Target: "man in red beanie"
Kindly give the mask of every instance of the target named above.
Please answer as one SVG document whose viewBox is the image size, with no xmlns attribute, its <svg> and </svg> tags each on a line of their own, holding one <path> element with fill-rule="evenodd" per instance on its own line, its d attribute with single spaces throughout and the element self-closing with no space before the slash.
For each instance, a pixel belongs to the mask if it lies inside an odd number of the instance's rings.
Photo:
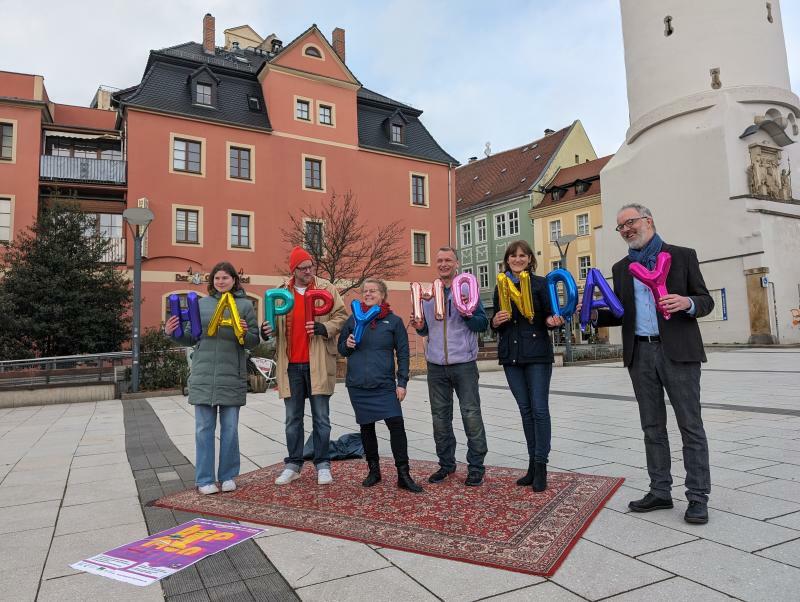
<svg viewBox="0 0 800 602">
<path fill-rule="evenodd" d="M 279 395 L 284 399 L 286 410 L 285 430 L 288 450 L 284 470 L 274 483 L 283 486 L 299 478 L 303 462 L 304 427 L 303 423 L 305 400 L 309 399 L 312 414 L 314 459 L 318 484 L 332 483 L 329 448 L 330 440 L 329 399 L 333 392 L 336 380 L 337 337 L 348 316 L 342 299 L 333 284 L 315 275 L 315 268 L 312 256 L 302 247 L 297 246 L 292 249 L 289 259 L 290 280 L 282 286 L 293 292 L 295 305 L 289 315 L 277 317 L 275 328 L 266 321 L 261 326 L 262 337 L 267 340 L 274 332 L 276 340 L 276 367 Z M 311 289 L 327 290 L 332 296 L 335 302 L 330 313 L 315 317 L 305 315 L 304 294 Z"/>
</svg>

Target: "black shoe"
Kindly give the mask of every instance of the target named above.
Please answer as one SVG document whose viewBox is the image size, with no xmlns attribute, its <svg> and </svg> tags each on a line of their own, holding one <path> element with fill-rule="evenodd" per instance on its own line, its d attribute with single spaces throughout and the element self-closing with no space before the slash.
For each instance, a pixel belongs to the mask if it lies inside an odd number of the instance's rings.
<svg viewBox="0 0 800 602">
<path fill-rule="evenodd" d="M 648 512 L 656 510 L 673 508 L 673 503 L 671 499 L 665 499 L 657 497 L 651 493 L 647 493 L 641 500 L 636 500 L 629 502 L 628 507 L 635 512 Z"/>
<path fill-rule="evenodd" d="M 530 459 L 527 473 L 522 477 L 516 481 L 516 485 L 521 486 L 529 486 L 533 483 L 534 473 L 534 460 Z"/>
<path fill-rule="evenodd" d="M 698 524 L 706 524 L 708 521 L 708 516 L 707 503 L 699 501 L 689 501 L 689 505 L 685 513 L 684 518 L 687 523 Z"/>
<path fill-rule="evenodd" d="M 421 493 L 424 491 L 422 487 L 415 483 L 410 474 L 408 465 L 406 465 L 397 467 L 398 477 L 398 487 L 409 491 L 413 493 Z"/>
<path fill-rule="evenodd" d="M 479 486 L 483 483 L 484 477 L 483 472 L 473 471 L 469 471 L 465 483 L 466 486 Z"/>
<path fill-rule="evenodd" d="M 379 461 L 368 461 L 369 472 L 366 478 L 362 481 L 362 486 L 367 487 L 372 487 L 382 480 L 381 479 L 380 465 Z"/>
<path fill-rule="evenodd" d="M 547 467 L 546 463 L 535 462 L 534 467 L 534 475 L 532 481 L 532 488 L 534 492 L 543 492 L 547 487 Z"/>
<path fill-rule="evenodd" d="M 431 483 L 440 483 L 451 474 L 455 471 L 453 470 L 449 470 L 442 468 L 436 471 L 436 472 L 429 476 L 428 481 Z"/>
</svg>

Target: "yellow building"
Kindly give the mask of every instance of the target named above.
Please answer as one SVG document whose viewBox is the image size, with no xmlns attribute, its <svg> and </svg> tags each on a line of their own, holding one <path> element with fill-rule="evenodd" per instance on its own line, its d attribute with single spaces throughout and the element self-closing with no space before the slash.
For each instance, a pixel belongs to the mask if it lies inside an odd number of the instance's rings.
<svg viewBox="0 0 800 602">
<path fill-rule="evenodd" d="M 600 172 L 612 156 L 601 158 L 558 169 L 535 194 L 532 209 L 528 212 L 532 222 L 534 247 L 538 265 L 536 273 L 543 276 L 560 266 L 566 269 L 575 277 L 581 294 L 589 268 L 596 266 L 597 256 L 595 229 L 602 226 Z M 556 240 L 565 235 L 576 235 L 575 239 L 568 245 L 563 262 Z M 574 339 L 580 341 L 576 321 L 572 321 L 575 326 Z M 604 338 L 602 331 L 599 338 Z"/>
</svg>

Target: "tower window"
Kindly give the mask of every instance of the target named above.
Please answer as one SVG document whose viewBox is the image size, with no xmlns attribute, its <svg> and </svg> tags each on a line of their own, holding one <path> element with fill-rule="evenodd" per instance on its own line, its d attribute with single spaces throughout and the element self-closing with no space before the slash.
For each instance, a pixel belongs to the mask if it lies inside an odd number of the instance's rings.
<svg viewBox="0 0 800 602">
<path fill-rule="evenodd" d="M 772 13 L 772 3 L 770 2 L 766 2 L 767 16 L 767 20 L 769 23 L 773 23 L 774 21 Z"/>
</svg>

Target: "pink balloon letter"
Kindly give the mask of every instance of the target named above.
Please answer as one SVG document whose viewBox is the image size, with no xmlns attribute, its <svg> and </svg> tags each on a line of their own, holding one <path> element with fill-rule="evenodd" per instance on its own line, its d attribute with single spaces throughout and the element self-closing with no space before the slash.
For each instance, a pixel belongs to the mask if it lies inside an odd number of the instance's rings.
<svg viewBox="0 0 800 602">
<path fill-rule="evenodd" d="M 665 320 L 669 320 L 672 316 L 669 312 L 661 308 L 659 302 L 660 298 L 668 294 L 667 288 L 665 283 L 671 266 L 671 255 L 667 252 L 660 252 L 657 257 L 655 269 L 651 271 L 646 268 L 641 264 L 636 262 L 629 264 L 628 268 L 631 275 L 650 288 L 652 294 L 656 305 L 660 310 Z"/>
</svg>

